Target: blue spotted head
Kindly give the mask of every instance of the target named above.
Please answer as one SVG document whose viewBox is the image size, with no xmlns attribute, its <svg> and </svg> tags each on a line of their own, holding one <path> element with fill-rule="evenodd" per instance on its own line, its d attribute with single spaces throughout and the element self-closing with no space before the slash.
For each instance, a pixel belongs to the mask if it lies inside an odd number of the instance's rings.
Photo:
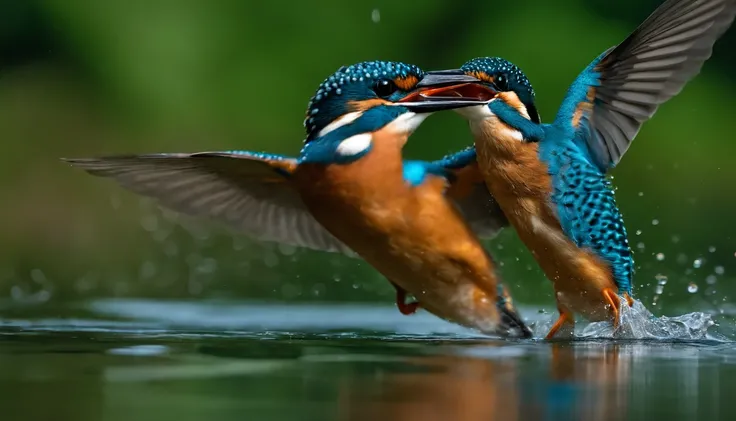
<svg viewBox="0 0 736 421">
<path fill-rule="evenodd" d="M 494 101 L 504 102 L 526 119 L 538 124 L 542 122 L 535 104 L 535 94 L 530 82 L 521 69 L 509 61 L 499 57 L 486 57 L 473 59 L 465 63 L 461 68 L 465 74 L 479 79 L 481 83 L 488 91 L 492 97 L 489 108 Z"/>
<path fill-rule="evenodd" d="M 341 68 L 322 83 L 309 103 L 304 124 L 307 134 L 306 143 L 301 155 L 302 162 L 338 163 L 348 163 L 358 159 L 371 149 L 371 133 L 385 128 L 393 130 L 402 135 L 410 135 L 432 112 L 476 105 L 484 102 L 474 98 L 464 98 L 455 94 L 442 95 L 444 91 L 463 84 L 479 83 L 477 79 L 460 73 L 449 76 L 429 75 L 416 66 L 399 62 L 369 61 Z"/>
</svg>

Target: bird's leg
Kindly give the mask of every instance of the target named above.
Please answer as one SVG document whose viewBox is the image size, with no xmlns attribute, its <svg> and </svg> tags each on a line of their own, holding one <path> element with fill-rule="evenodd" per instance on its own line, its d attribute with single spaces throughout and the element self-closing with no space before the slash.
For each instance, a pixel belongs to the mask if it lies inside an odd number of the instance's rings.
<svg viewBox="0 0 736 421">
<path fill-rule="evenodd" d="M 391 282 L 396 290 L 396 303 L 399 310 L 403 315 L 409 315 L 413 314 L 417 311 L 419 307 L 419 301 L 406 302 L 406 291 L 395 283 Z"/>
<path fill-rule="evenodd" d="M 613 323 L 614 329 L 617 329 L 619 325 L 620 301 L 618 295 L 610 288 L 605 288 L 603 291 L 604 298 L 608 303 L 611 307 L 611 311 L 613 315 Z"/>
<path fill-rule="evenodd" d="M 627 293 L 624 293 L 623 295 L 627 301 L 628 305 L 631 307 L 633 307 L 634 303 L 634 299 Z"/>
<path fill-rule="evenodd" d="M 567 328 L 563 330 L 568 330 L 574 332 L 574 326 L 575 324 L 574 315 L 567 310 L 562 308 L 558 306 L 558 310 L 560 315 L 558 319 L 552 327 L 544 339 L 552 339 L 563 327 Z"/>
</svg>

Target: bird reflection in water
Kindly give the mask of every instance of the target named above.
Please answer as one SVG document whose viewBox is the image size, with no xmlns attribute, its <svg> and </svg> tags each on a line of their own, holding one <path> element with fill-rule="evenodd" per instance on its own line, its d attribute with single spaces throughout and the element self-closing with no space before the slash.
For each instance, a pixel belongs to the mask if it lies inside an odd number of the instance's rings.
<svg viewBox="0 0 736 421">
<path fill-rule="evenodd" d="M 625 418 L 628 401 L 627 386 L 631 369 L 631 359 L 618 344 L 597 343 L 591 344 L 553 343 L 549 359 L 534 358 L 531 362 L 523 356 L 527 352 L 539 352 L 528 345 L 520 346 L 514 355 L 507 355 L 508 347 L 500 348 L 491 344 L 470 348 L 473 354 L 424 356 L 380 368 L 364 376 L 352 376 L 343 382 L 339 394 L 339 420 L 379 420 L 383 421 L 440 420 L 475 421 L 555 420 L 613 420 Z M 546 378 L 539 373 L 549 373 Z"/>
</svg>

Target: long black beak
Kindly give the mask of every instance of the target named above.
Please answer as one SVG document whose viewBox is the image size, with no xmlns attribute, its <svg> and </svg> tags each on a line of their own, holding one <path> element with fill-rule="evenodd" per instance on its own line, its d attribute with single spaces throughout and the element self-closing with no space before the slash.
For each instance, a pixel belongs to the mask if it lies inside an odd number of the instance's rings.
<svg viewBox="0 0 736 421">
<path fill-rule="evenodd" d="M 525 324 L 518 313 L 514 310 L 510 310 L 504 307 L 503 308 L 499 308 L 501 317 L 501 322 L 499 328 L 505 336 L 515 337 L 527 339 L 533 338 L 533 333 L 529 327 Z"/>
<path fill-rule="evenodd" d="M 421 102 L 414 102 L 400 103 L 399 105 L 406 107 L 412 112 L 421 113 L 435 112 L 460 108 L 481 105 L 488 103 L 485 100 L 463 99 L 427 98 Z"/>
<path fill-rule="evenodd" d="M 397 104 L 405 107 L 414 112 L 421 113 L 433 112 L 460 108 L 485 104 L 487 100 L 476 98 L 457 96 L 442 96 L 443 88 L 448 88 L 448 93 L 454 87 L 475 83 L 480 83 L 480 80 L 466 74 L 460 70 L 444 70 L 438 71 L 427 72 L 422 79 L 416 86 L 414 92 L 402 100 Z"/>
<path fill-rule="evenodd" d="M 499 331 L 503 336 L 518 337 L 528 339 L 533 337 L 533 333 L 529 327 L 524 322 L 512 302 L 509 292 L 503 284 L 499 283 L 497 286 L 498 294 L 496 305 L 500 315 Z"/>
<path fill-rule="evenodd" d="M 466 74 L 461 69 L 451 69 L 449 70 L 432 71 L 425 73 L 424 78 L 415 87 L 419 89 L 424 88 L 434 88 L 451 85 L 466 83 L 476 83 L 481 81 Z"/>
</svg>

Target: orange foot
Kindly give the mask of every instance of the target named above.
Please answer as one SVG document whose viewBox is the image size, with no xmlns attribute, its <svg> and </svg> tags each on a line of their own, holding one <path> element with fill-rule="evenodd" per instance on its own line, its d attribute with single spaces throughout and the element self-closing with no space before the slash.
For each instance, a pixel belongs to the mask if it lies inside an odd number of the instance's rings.
<svg viewBox="0 0 736 421">
<path fill-rule="evenodd" d="M 610 288 L 605 288 L 602 293 L 605 299 L 611 307 L 611 311 L 613 316 L 613 324 L 614 328 L 618 328 L 619 324 L 619 313 L 620 303 L 618 295 Z M 629 305 L 631 306 L 633 303 L 633 299 Z"/>
<path fill-rule="evenodd" d="M 623 295 L 627 301 L 628 305 L 631 307 L 633 307 L 634 303 L 634 299 L 627 293 L 624 293 Z"/>
<path fill-rule="evenodd" d="M 419 301 L 406 302 L 406 291 L 397 285 L 392 283 L 396 290 L 396 303 L 399 310 L 403 315 L 412 315 L 417 311 L 419 307 Z"/>
<path fill-rule="evenodd" d="M 558 319 L 552 327 L 544 339 L 548 340 L 553 338 L 556 334 L 564 325 L 568 324 L 574 327 L 574 319 L 573 315 L 565 311 L 560 311 L 560 315 Z"/>
</svg>

